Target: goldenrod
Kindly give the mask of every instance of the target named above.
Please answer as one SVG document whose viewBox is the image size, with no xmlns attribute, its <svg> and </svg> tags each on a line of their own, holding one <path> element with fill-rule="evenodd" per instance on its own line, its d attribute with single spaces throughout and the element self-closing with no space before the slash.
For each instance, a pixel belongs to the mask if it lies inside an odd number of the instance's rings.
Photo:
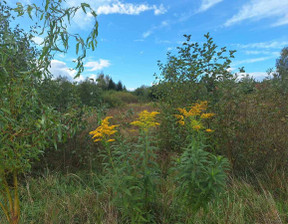
<svg viewBox="0 0 288 224">
<path fill-rule="evenodd" d="M 110 136 L 116 133 L 118 131 L 114 129 L 120 125 L 113 125 L 109 126 L 109 119 L 113 118 L 111 117 L 113 116 L 109 116 L 107 117 L 101 121 L 101 125 L 94 130 L 94 131 L 89 132 L 90 135 L 94 135 L 92 137 L 92 139 L 95 139 L 94 142 L 102 141 L 103 140 L 107 142 L 111 142 L 116 140 L 114 139 L 110 139 Z"/>
<path fill-rule="evenodd" d="M 145 131 L 147 131 L 150 129 L 148 128 L 154 127 L 158 125 L 160 125 L 160 123 L 156 122 L 155 119 L 156 115 L 160 114 L 160 113 L 155 111 L 151 112 L 149 112 L 146 110 L 145 110 L 140 113 L 138 118 L 137 120 L 130 123 L 132 125 L 137 126 L 141 128 Z"/>
<path fill-rule="evenodd" d="M 207 119 L 212 117 L 216 115 L 213 113 L 204 113 L 202 114 L 201 115 L 202 120 L 203 119 Z"/>
<path fill-rule="evenodd" d="M 206 101 L 202 101 L 198 103 L 196 103 L 191 106 L 189 111 L 186 110 L 186 108 L 177 108 L 177 110 L 181 113 L 174 116 L 179 120 L 177 122 L 181 125 L 188 125 L 191 130 L 191 128 L 194 130 L 199 131 L 200 129 L 204 129 L 202 122 L 202 119 L 207 119 L 212 117 L 216 114 L 212 113 L 204 113 L 205 110 L 207 110 L 208 104 L 208 102 Z M 209 129 L 206 129 L 206 132 L 211 132 L 214 130 Z"/>
</svg>

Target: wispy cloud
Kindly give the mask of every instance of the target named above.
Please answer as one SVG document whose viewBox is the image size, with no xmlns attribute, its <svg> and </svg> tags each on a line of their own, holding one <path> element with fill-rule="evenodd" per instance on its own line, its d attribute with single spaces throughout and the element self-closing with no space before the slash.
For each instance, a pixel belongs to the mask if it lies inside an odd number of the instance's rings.
<svg viewBox="0 0 288 224">
<path fill-rule="evenodd" d="M 138 15 L 144 12 L 148 11 L 152 11 L 155 15 L 159 15 L 167 13 L 167 8 L 163 4 L 157 5 L 153 4 L 153 5 L 143 2 L 144 3 L 128 3 L 122 0 L 86 0 L 85 2 L 89 4 L 96 12 L 98 16 L 101 15 L 117 14 L 134 15 Z M 88 13 L 89 14 L 85 14 L 79 10 L 74 16 L 73 21 L 82 29 L 87 29 L 87 27 L 91 27 L 93 25 L 94 19 L 92 15 Z M 80 5 L 79 0 L 70 0 L 65 3 L 70 7 L 75 7 Z"/>
<path fill-rule="evenodd" d="M 264 49 L 280 49 L 288 45 L 288 41 L 269 41 L 265 42 L 252 43 L 246 44 L 234 44 L 234 46 L 245 49 L 245 48 L 249 48 L 249 49 L 253 48 Z"/>
<path fill-rule="evenodd" d="M 240 10 L 233 17 L 229 19 L 225 22 L 224 26 L 230 26 L 241 22 L 245 20 L 258 20 L 271 17 L 276 18 L 277 21 L 271 26 L 275 26 L 286 25 L 288 24 L 288 1 L 286 0 L 250 0 L 248 3 L 244 4 Z"/>
<path fill-rule="evenodd" d="M 203 12 L 207 10 L 217 4 L 223 1 L 224 0 L 202 0 L 200 7 L 197 12 Z"/>
<path fill-rule="evenodd" d="M 144 38 L 145 38 L 149 37 L 152 33 L 154 31 L 150 30 L 149 30 L 145 32 L 142 34 L 143 39 Z"/>
<path fill-rule="evenodd" d="M 242 60 L 236 61 L 235 60 L 232 64 L 232 66 L 235 66 L 247 64 L 258 62 L 265 61 L 276 57 L 274 56 L 265 56 L 267 57 L 263 57 L 255 58 Z"/>
<path fill-rule="evenodd" d="M 148 37 L 156 30 L 169 26 L 170 22 L 169 24 L 169 21 L 165 20 L 166 21 L 162 21 L 159 25 L 155 26 L 152 26 L 149 30 L 145 31 L 142 35 L 143 38 L 147 38 Z"/>
<path fill-rule="evenodd" d="M 134 15 L 138 15 L 143 12 L 151 10 L 155 12 L 153 13 L 156 15 L 164 14 L 167 11 L 165 7 L 164 7 L 162 3 L 160 6 L 144 4 L 144 3 L 141 4 L 125 3 L 119 1 L 115 1 L 115 2 L 111 4 L 103 5 L 97 8 L 96 12 L 98 15 L 105 14 L 103 15 L 114 14 L 121 14 Z"/>
<path fill-rule="evenodd" d="M 92 61 L 88 62 L 83 66 L 91 69 L 87 70 L 87 71 L 92 72 L 90 71 L 95 71 L 100 70 L 106 67 L 109 67 L 111 65 L 109 61 L 110 60 L 101 59 L 98 61 Z"/>
<path fill-rule="evenodd" d="M 277 51 L 275 51 L 271 52 L 273 51 L 261 50 L 247 50 L 243 52 L 248 55 L 271 55 L 278 56 L 280 53 Z"/>
</svg>

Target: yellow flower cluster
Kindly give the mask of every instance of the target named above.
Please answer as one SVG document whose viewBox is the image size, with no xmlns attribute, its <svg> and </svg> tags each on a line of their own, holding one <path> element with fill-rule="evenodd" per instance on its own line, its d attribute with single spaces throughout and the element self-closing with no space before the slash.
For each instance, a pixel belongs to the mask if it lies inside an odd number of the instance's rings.
<svg viewBox="0 0 288 224">
<path fill-rule="evenodd" d="M 154 127 L 161 124 L 155 121 L 156 114 L 157 115 L 161 113 L 155 111 L 151 112 L 148 112 L 146 109 L 139 114 L 139 118 L 137 120 L 130 123 L 132 125 L 137 126 L 141 128 L 145 131 L 147 131 L 150 129 L 148 128 Z"/>
<path fill-rule="evenodd" d="M 117 132 L 118 131 L 114 129 L 120 125 L 113 125 L 109 126 L 109 119 L 113 118 L 111 117 L 113 116 L 109 116 L 107 117 L 101 121 L 101 125 L 98 127 L 93 131 L 89 132 L 90 135 L 94 135 L 92 137 L 92 139 L 95 139 L 94 142 L 102 141 L 103 140 L 106 142 L 112 142 L 116 140 L 109 137 Z"/>
<path fill-rule="evenodd" d="M 203 101 L 199 103 L 196 103 L 190 107 L 190 110 L 188 111 L 184 108 L 178 108 L 177 110 L 186 117 L 192 117 L 200 115 L 202 112 L 206 110 L 208 105 L 207 101 Z"/>
<path fill-rule="evenodd" d="M 216 115 L 213 113 L 203 113 L 202 115 L 201 113 L 201 117 L 200 115 L 201 119 L 207 119 L 212 117 Z"/>
<path fill-rule="evenodd" d="M 191 106 L 189 111 L 184 108 L 177 108 L 177 110 L 181 113 L 174 116 L 178 119 L 178 123 L 184 126 L 188 121 L 190 128 L 191 126 L 193 130 L 199 131 L 199 130 L 204 128 L 201 122 L 202 119 L 207 119 L 212 117 L 216 115 L 213 113 L 204 113 L 205 110 L 207 110 L 208 105 L 207 101 L 203 101 L 199 103 L 196 103 Z M 212 132 L 214 131 L 210 129 L 206 129 L 206 132 Z"/>
</svg>

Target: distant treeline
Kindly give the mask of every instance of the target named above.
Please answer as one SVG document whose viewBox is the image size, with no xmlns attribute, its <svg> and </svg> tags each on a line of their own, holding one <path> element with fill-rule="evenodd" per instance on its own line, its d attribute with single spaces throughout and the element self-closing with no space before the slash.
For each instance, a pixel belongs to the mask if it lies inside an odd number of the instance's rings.
<svg viewBox="0 0 288 224">
<path fill-rule="evenodd" d="M 79 82 L 71 82 L 65 77 L 58 77 L 57 79 L 53 79 L 47 78 L 38 83 L 38 92 L 41 98 L 44 103 L 53 107 L 59 111 L 64 111 L 71 106 L 75 105 L 84 106 L 84 105 L 89 106 L 100 108 L 104 106 L 111 107 L 120 106 L 126 103 L 130 103 L 145 102 L 153 100 L 155 98 L 152 87 L 142 86 L 133 91 L 127 91 L 126 87 L 119 80 L 116 84 L 113 80 L 109 75 L 105 75 L 101 72 L 96 79 L 88 78 L 86 80 Z"/>
</svg>

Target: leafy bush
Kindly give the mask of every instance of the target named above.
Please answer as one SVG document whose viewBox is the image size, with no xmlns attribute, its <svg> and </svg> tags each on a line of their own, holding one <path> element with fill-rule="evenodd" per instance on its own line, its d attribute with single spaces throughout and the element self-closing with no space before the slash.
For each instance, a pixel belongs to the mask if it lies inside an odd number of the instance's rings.
<svg viewBox="0 0 288 224">
<path fill-rule="evenodd" d="M 184 35 L 186 40 L 181 47 L 178 47 L 178 54 L 175 56 L 168 53 L 166 64 L 158 63 L 159 69 L 161 70 L 161 74 L 156 77 L 156 96 L 162 101 L 176 107 L 186 106 L 197 100 L 202 100 L 215 90 L 215 85 L 217 80 L 228 77 L 231 75 L 228 71 L 230 67 L 231 60 L 235 51 L 231 51 L 227 54 L 226 46 L 217 51 L 217 46 L 213 41 L 208 32 L 205 36 L 206 42 L 201 46 L 197 43 L 191 43 L 191 35 Z"/>
<path fill-rule="evenodd" d="M 214 199 L 218 197 L 220 193 L 224 191 L 226 184 L 227 174 L 224 172 L 228 170 L 229 164 L 228 160 L 220 156 L 216 156 L 211 153 L 204 151 L 203 147 L 199 145 L 192 144 L 186 148 L 183 153 L 176 165 L 176 182 L 177 186 L 176 193 L 179 201 L 179 205 L 191 212 L 192 211 L 196 211 L 202 207 L 207 207 L 209 202 Z"/>
<path fill-rule="evenodd" d="M 121 106 L 128 103 L 136 103 L 138 102 L 138 98 L 136 96 L 129 92 L 121 91 L 105 91 L 103 94 L 103 102 L 107 104 L 111 107 L 114 107 Z"/>
<path fill-rule="evenodd" d="M 232 164 L 235 172 L 250 171 L 255 172 L 266 171 L 272 174 L 276 169 L 287 167 L 288 146 L 285 133 L 288 131 L 287 118 L 288 110 L 286 102 L 288 96 L 284 96 L 275 89 L 272 81 L 266 81 L 254 85 L 253 91 L 246 92 L 241 83 L 231 82 L 224 86 L 219 86 L 220 97 L 214 109 L 218 113 L 213 125 L 217 130 L 214 136 L 214 145 L 218 148 L 218 152 L 227 156 Z"/>
</svg>

